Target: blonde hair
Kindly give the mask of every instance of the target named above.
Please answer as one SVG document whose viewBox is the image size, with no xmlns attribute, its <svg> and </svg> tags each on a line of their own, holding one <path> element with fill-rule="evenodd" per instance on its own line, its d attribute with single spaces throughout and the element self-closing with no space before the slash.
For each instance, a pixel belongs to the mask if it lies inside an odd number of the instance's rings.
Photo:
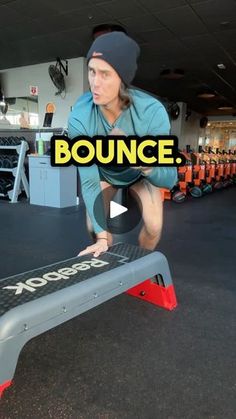
<svg viewBox="0 0 236 419">
<path fill-rule="evenodd" d="M 126 85 L 122 82 L 121 83 L 119 91 L 118 96 L 121 101 L 121 110 L 129 108 L 133 103 L 132 97 L 131 96 Z"/>
</svg>

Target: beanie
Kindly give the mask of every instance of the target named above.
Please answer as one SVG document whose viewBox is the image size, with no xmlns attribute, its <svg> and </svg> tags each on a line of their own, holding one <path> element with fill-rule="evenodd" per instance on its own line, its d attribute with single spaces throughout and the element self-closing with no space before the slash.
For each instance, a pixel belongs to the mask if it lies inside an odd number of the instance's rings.
<svg viewBox="0 0 236 419">
<path fill-rule="evenodd" d="M 90 48 L 88 52 L 87 57 L 88 63 L 91 58 L 99 58 L 105 61 L 113 67 L 120 77 L 124 83 L 128 86 L 132 81 L 134 79 L 137 68 L 137 60 L 139 56 L 140 49 L 137 43 L 123 32 L 114 31 L 114 32 L 104 34 L 96 38 Z"/>
</svg>

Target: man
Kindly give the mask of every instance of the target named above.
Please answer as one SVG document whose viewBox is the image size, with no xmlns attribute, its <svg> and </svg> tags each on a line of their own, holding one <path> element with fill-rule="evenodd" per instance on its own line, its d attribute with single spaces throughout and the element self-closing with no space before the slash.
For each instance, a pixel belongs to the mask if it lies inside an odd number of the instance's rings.
<svg viewBox="0 0 236 419">
<path fill-rule="evenodd" d="M 137 43 L 123 32 L 114 31 L 100 36 L 95 39 L 87 54 L 89 83 L 91 92 L 87 92 L 78 99 L 69 117 L 68 129 L 69 137 L 74 138 L 79 135 L 86 135 L 90 137 L 97 135 L 136 135 L 140 137 L 147 135 L 168 135 L 170 128 L 169 120 L 164 107 L 158 100 L 141 91 L 129 87 L 136 73 L 138 56 L 140 51 Z M 98 224 L 94 214 L 94 203 L 102 189 L 105 202 L 100 204 L 106 213 L 108 204 L 116 192 L 118 187 L 129 187 L 131 191 L 135 191 L 139 196 L 142 206 L 142 214 L 144 223 L 139 236 L 139 243 L 141 247 L 153 250 L 159 241 L 162 227 L 162 202 L 159 187 L 166 187 L 171 189 L 177 181 L 177 170 L 173 167 L 135 168 L 131 167 L 114 167 L 110 166 L 100 167 L 94 165 L 87 167 L 79 167 L 82 193 L 89 218 L 96 236 L 96 242 L 78 254 L 81 255 L 92 253 L 96 258 L 102 252 L 107 251 L 112 242 L 112 235 Z"/>
</svg>

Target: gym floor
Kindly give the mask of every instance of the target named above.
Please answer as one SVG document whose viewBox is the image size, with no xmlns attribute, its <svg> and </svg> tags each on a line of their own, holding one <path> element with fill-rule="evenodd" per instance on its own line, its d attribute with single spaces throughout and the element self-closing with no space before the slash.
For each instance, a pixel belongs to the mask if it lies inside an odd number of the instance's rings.
<svg viewBox="0 0 236 419">
<path fill-rule="evenodd" d="M 41 418 L 116 419 L 183 419 L 187 418 L 236 419 L 236 300 L 236 188 L 232 187 L 198 199 L 192 199 L 180 205 L 165 201 L 165 216 L 162 240 L 158 247 L 168 258 L 179 303 L 176 309 L 170 312 L 123 294 L 44 334 L 27 343 L 21 353 L 14 379 L 14 385 L 6 390 L 1 401 L 1 418 L 34 419 Z M 23 200 L 17 204 L 0 201 L 1 261 L 1 278 L 72 257 L 88 244 L 88 234 L 86 230 L 84 204 L 74 208 L 56 209 L 29 205 Z"/>
</svg>

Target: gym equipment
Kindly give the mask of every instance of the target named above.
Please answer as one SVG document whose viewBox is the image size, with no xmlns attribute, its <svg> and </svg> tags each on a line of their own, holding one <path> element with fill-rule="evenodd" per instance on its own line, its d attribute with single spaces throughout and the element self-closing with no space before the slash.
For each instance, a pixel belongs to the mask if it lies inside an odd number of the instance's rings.
<svg viewBox="0 0 236 419">
<path fill-rule="evenodd" d="M 70 259 L 0 280 L 0 394 L 11 385 L 20 352 L 23 347 L 29 340 L 54 327 L 59 325 L 124 292 L 169 310 L 174 309 L 177 305 L 176 297 L 167 259 L 163 254 L 157 251 L 152 252 L 133 245 L 122 243 L 118 243 L 95 259 L 91 254 Z"/>
<path fill-rule="evenodd" d="M 216 162 L 216 166 L 215 177 L 216 181 L 214 185 L 214 189 L 222 189 L 223 187 L 223 183 L 224 165 L 224 161 L 223 161 L 221 152 L 219 152 L 219 148 L 216 148 L 215 157 Z"/>
<path fill-rule="evenodd" d="M 232 181 L 230 171 L 231 173 L 230 155 L 224 150 L 222 150 L 222 156 L 224 163 L 223 180 L 223 187 L 225 188 L 231 185 L 232 185 L 233 182 Z"/>
<path fill-rule="evenodd" d="M 186 150 L 185 150 L 181 152 L 184 156 L 186 160 L 185 166 L 182 166 L 178 168 L 179 185 L 180 191 L 182 191 L 186 196 L 189 191 L 190 184 L 191 186 L 193 182 L 193 166 L 190 153 L 190 145 L 186 145 Z"/>
<path fill-rule="evenodd" d="M 162 199 L 162 201 L 169 200 L 173 199 L 172 198 L 172 191 L 166 188 L 160 188 L 161 195 Z"/>
<path fill-rule="evenodd" d="M 190 188 L 189 191 L 192 197 L 197 198 L 202 197 L 202 189 L 198 186 L 194 186 Z"/>
<path fill-rule="evenodd" d="M 4 195 L 5 196 L 7 196 L 8 192 L 12 190 L 14 186 L 14 180 L 9 178 L 4 178 L 6 179 L 1 178 L 0 181 L 0 193 Z"/>
<path fill-rule="evenodd" d="M 8 168 L 12 168 L 11 160 L 10 156 L 6 155 L 4 155 L 2 156 L 3 168 L 7 168 L 8 170 Z"/>
<path fill-rule="evenodd" d="M 185 201 L 186 199 L 186 194 L 182 191 L 181 190 L 179 186 L 174 186 L 176 187 L 172 188 L 171 193 L 171 198 L 174 202 L 179 203 L 181 203 Z"/>
<path fill-rule="evenodd" d="M 0 144 L 0 172 L 11 172 L 14 177 L 14 185 L 12 189 L 6 188 L 8 196 L 12 203 L 16 203 L 19 195 L 22 191 L 23 188 L 27 196 L 29 199 L 29 188 L 28 181 L 26 177 L 24 165 L 26 153 L 29 148 L 27 141 L 24 140 L 23 137 L 19 139 L 18 137 L 7 137 L 9 138 L 2 137 Z M 0 194 L 3 194 L 4 198 L 7 195 L 0 190 Z M 4 185 L 2 187 L 5 192 Z M 7 152 L 9 154 L 3 154 Z M 5 143 L 7 139 L 7 144 Z M 4 140 L 4 145 L 2 144 Z"/>
<path fill-rule="evenodd" d="M 215 173 L 215 162 L 211 161 L 209 156 L 203 150 L 202 146 L 199 146 L 198 153 L 192 153 L 191 155 L 193 166 L 193 179 L 194 187 L 190 189 L 190 194 L 194 197 L 199 197 L 205 194 L 212 193 L 212 186 L 211 184 L 213 173 Z"/>
<path fill-rule="evenodd" d="M 230 174 L 232 181 L 233 184 L 236 183 L 236 151 L 235 149 L 233 153 L 230 149 L 229 151 L 230 157 Z"/>
<path fill-rule="evenodd" d="M 190 145 L 186 145 L 186 150 L 181 151 L 185 159 L 185 165 L 178 168 L 178 185 L 173 188 L 171 192 L 172 192 L 172 200 L 177 203 L 181 203 L 185 201 L 189 192 L 190 188 L 193 184 L 193 167 L 191 159 L 190 150 Z"/>
<path fill-rule="evenodd" d="M 214 184 L 215 178 L 216 161 L 212 158 L 212 151 L 211 147 L 208 147 L 208 149 L 204 150 L 203 157 L 206 167 L 205 174 L 206 178 L 205 176 L 206 185 L 211 187 L 211 190 L 208 191 L 212 191 L 212 185 Z"/>
<path fill-rule="evenodd" d="M 192 154 L 191 152 L 191 157 L 193 165 L 193 179 L 194 187 L 190 189 L 190 194 L 194 197 L 198 197 L 202 196 L 202 185 L 205 180 L 205 163 L 202 156 L 202 148 L 200 145 L 199 148 L 198 153 L 193 152 Z M 201 191 L 198 190 L 200 189 Z"/>
<path fill-rule="evenodd" d="M 236 158 L 235 160 L 236 150 L 233 154 L 230 149 L 227 154 L 224 150 L 221 153 L 217 148 L 215 153 L 210 146 L 204 151 L 200 145 L 198 152 L 199 153 L 191 152 L 189 145 L 186 145 L 186 150 L 181 151 L 186 160 L 185 166 L 178 167 L 178 175 L 179 181 L 177 187 L 173 188 L 172 193 L 172 200 L 178 203 L 184 202 L 185 199 L 188 193 L 195 198 L 197 198 L 210 193 L 216 189 L 221 189 L 236 183 Z"/>
</svg>

